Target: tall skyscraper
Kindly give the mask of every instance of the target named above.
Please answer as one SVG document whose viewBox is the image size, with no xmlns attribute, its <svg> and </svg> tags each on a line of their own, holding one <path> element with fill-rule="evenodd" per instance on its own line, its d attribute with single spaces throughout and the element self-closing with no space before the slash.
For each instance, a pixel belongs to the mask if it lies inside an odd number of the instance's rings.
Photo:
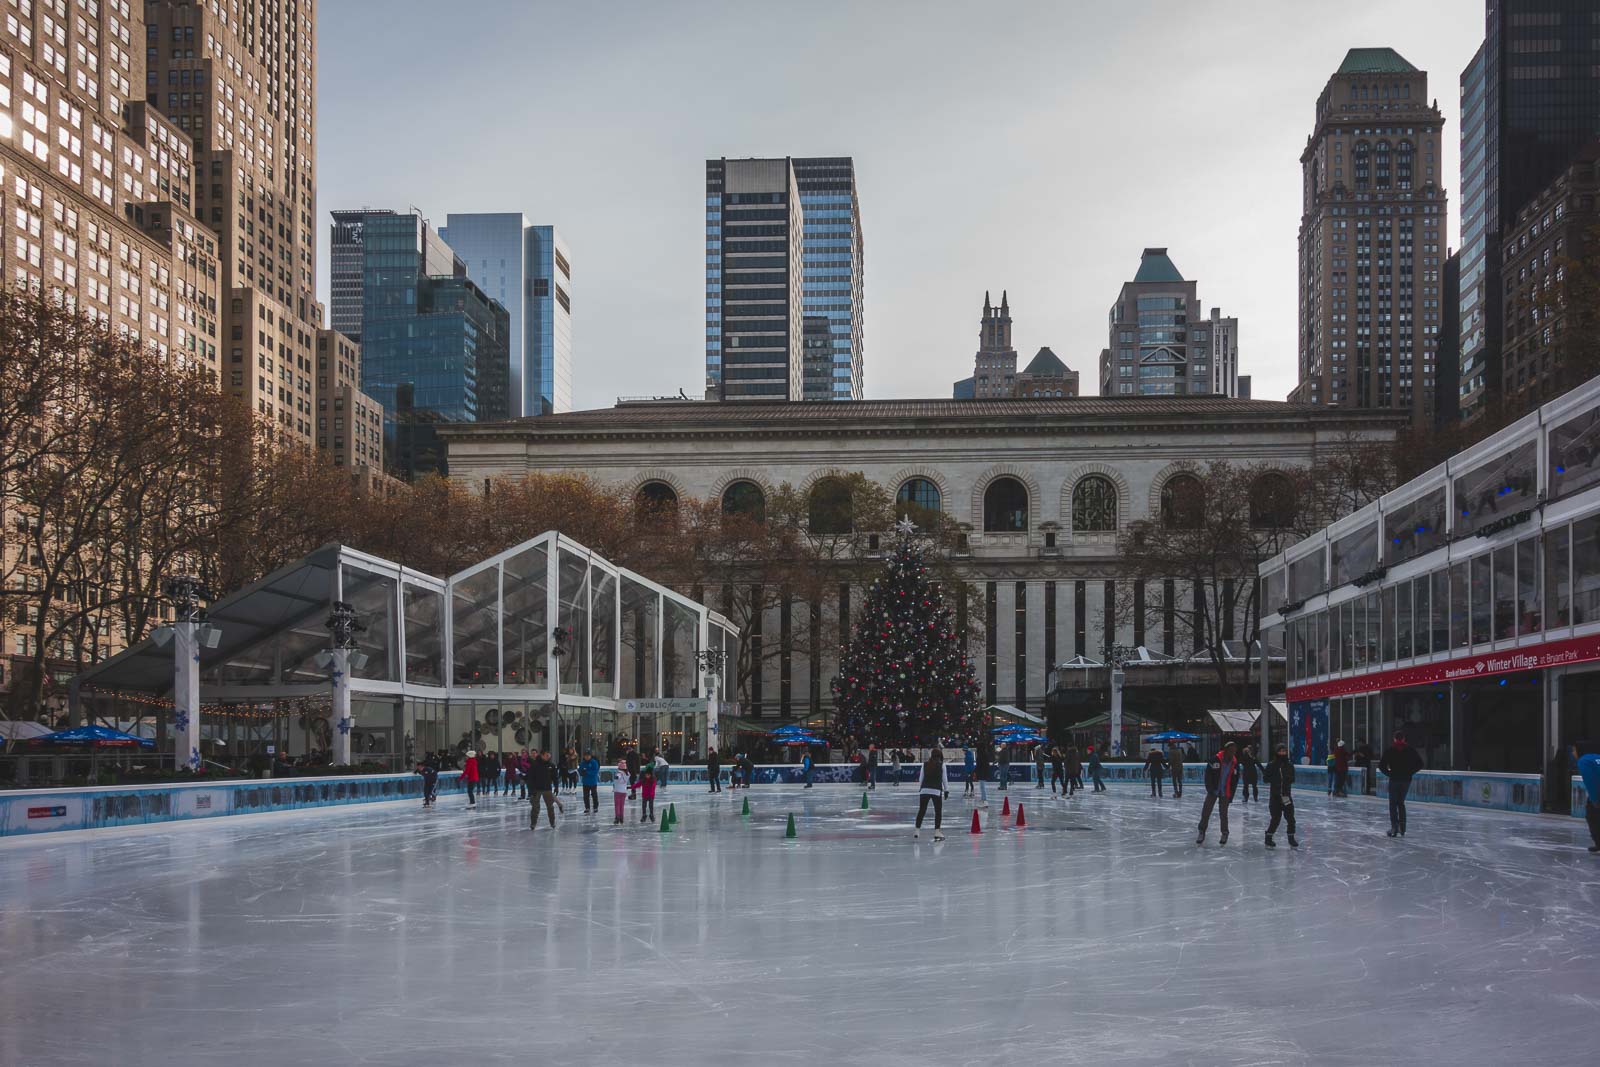
<svg viewBox="0 0 1600 1067">
<path fill-rule="evenodd" d="M 1418 425 L 1431 424 L 1435 394 L 1447 203 L 1439 178 L 1443 115 L 1428 99 L 1427 76 L 1389 47 L 1351 49 L 1318 98 L 1314 129 L 1301 156 L 1303 210 L 1299 233 L 1299 379 L 1290 400 L 1313 405 L 1407 411 Z"/>
<path fill-rule="evenodd" d="M 850 156 L 706 161 L 707 397 L 726 399 L 860 399 L 863 395 L 863 257 L 859 206 Z"/>
<path fill-rule="evenodd" d="M 1460 275 L 1460 406 L 1463 417 L 1474 418 L 1503 391 L 1508 376 L 1502 360 L 1504 325 L 1501 316 L 1504 294 L 1501 247 L 1503 229 L 1514 223 L 1520 210 L 1554 183 L 1584 146 L 1600 134 L 1600 64 L 1596 63 L 1595 41 L 1600 38 L 1600 14 L 1593 0 L 1487 0 L 1484 44 L 1461 74 L 1462 241 Z"/>
<path fill-rule="evenodd" d="M 793 162 L 803 213 L 803 393 L 806 400 L 846 400 L 863 398 L 863 251 L 860 213 L 852 157 L 793 158 Z"/>
<path fill-rule="evenodd" d="M 186 0 L 153 0 L 145 5 L 146 36 L 130 45 L 127 35 L 105 35 L 105 53 L 114 55 L 129 47 L 146 55 L 144 95 L 193 139 L 195 161 L 195 214 L 219 234 L 225 388 L 246 401 L 252 410 L 271 419 L 289 440 L 314 445 L 313 364 L 321 313 L 315 297 L 315 0 L 250 0 L 240 3 L 191 3 Z M 110 12 L 129 5 L 106 3 L 96 5 Z M 123 48 L 108 47 L 119 38 Z"/>
<path fill-rule="evenodd" d="M 570 251 L 553 226 L 529 226 L 521 213 L 451 213 L 439 234 L 465 263 L 469 277 L 506 308 L 510 316 L 509 418 L 572 410 L 572 340 Z"/>
<path fill-rule="evenodd" d="M 348 242 L 358 237 L 363 259 L 359 309 L 362 389 L 383 406 L 388 464 L 408 479 L 429 472 L 444 473 L 443 452 L 432 429 L 439 422 L 491 421 L 506 418 L 509 401 L 509 312 L 468 277 L 466 265 L 420 214 L 366 209 L 333 212 L 335 237 Z M 347 322 L 357 317 L 347 286 L 334 292 L 333 319 Z"/>
<path fill-rule="evenodd" d="M 1201 318 L 1190 330 L 1193 357 L 1197 363 L 1203 365 L 1209 362 L 1211 369 L 1210 392 L 1234 398 L 1241 397 L 1239 378 L 1238 323 L 1237 317 L 1223 317 L 1220 308 L 1211 308 L 1208 318 Z"/>
<path fill-rule="evenodd" d="M 1109 342 L 1101 354 L 1100 395 L 1189 395 L 1214 393 L 1213 327 L 1205 323 L 1195 281 L 1184 278 L 1163 247 L 1144 248 L 1134 279 L 1124 283 L 1108 314 Z M 1237 320 L 1218 320 L 1221 328 L 1237 333 Z M 1233 371 L 1235 389 L 1237 370 Z"/>
</svg>

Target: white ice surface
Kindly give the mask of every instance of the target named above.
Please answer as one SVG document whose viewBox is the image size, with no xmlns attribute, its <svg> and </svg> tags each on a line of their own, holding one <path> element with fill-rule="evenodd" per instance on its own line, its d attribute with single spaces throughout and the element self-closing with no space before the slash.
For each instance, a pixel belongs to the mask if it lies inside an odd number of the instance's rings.
<svg viewBox="0 0 1600 1067">
<path fill-rule="evenodd" d="M 971 809 L 957 793 L 947 807 L 947 841 L 911 840 L 912 789 L 881 786 L 864 814 L 858 788 L 757 787 L 749 820 L 736 814 L 745 794 L 674 788 L 681 828 L 611 827 L 609 794 L 601 817 L 570 813 L 558 832 L 526 829 L 527 806 L 497 798 L 469 813 L 455 794 L 427 813 L 409 802 L 10 842 L 0 846 L 0 1065 L 108 1064 L 654 1064 L 977 1064 L 1028 1056 L 1037 1063 L 1589 1063 L 1600 1046 L 1600 868 L 1580 821 L 1411 805 L 1409 838 L 1388 840 L 1383 802 L 1301 794 L 1303 849 L 1263 849 L 1264 805 L 1235 805 L 1231 844 L 1194 847 L 1199 790 L 1157 802 L 1130 784 L 1063 803 L 1026 786 L 1010 793 L 1027 804 L 1026 830 L 998 829 L 999 793 L 983 836 L 967 835 Z M 800 839 L 784 841 L 783 818 L 796 812 Z"/>
</svg>

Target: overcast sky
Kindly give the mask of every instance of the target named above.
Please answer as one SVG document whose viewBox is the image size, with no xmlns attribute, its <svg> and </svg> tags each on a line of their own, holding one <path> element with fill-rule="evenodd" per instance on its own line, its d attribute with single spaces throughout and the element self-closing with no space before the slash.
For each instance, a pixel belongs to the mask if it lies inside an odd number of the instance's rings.
<svg viewBox="0 0 1600 1067">
<path fill-rule="evenodd" d="M 1256 398 L 1281 399 L 1294 384 L 1299 155 L 1311 130 L 1315 99 L 1349 47 L 1390 45 L 1429 75 L 1429 91 L 1443 109 L 1453 248 L 1458 230 L 1459 75 L 1482 39 L 1484 0 L 1362 0 L 1341 6 L 1297 2 L 1076 2 L 536 3 L 523 0 L 323 0 L 319 28 L 319 286 L 327 299 L 327 212 L 352 206 L 417 207 L 438 226 L 451 211 L 522 211 L 533 223 L 557 225 L 572 250 L 575 406 L 610 406 L 618 395 L 704 391 L 703 184 L 706 157 L 853 155 L 865 242 L 865 379 L 868 398 L 949 396 L 949 382 L 971 373 L 983 291 L 1009 289 L 1021 361 L 1047 344 L 1096 392 L 1108 308 L 1147 245 L 1164 246 L 1204 302 L 1240 319 L 1241 372 L 1253 374 Z"/>
</svg>

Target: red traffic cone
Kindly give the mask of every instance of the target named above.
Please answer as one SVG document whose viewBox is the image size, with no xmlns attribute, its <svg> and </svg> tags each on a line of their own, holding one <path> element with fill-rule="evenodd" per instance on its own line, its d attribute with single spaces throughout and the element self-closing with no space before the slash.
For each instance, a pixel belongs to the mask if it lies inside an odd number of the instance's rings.
<svg viewBox="0 0 1600 1067">
<path fill-rule="evenodd" d="M 1023 828 L 1026 824 L 1023 804 L 1019 802 L 1014 826 L 1018 828 Z"/>
<path fill-rule="evenodd" d="M 970 834 L 977 834 L 982 833 L 978 811 L 975 809 L 972 813 L 972 818 L 970 830 Z"/>
<path fill-rule="evenodd" d="M 1011 812 L 1009 801 L 1009 795 L 1004 800 L 1001 814 L 1004 816 L 1009 816 Z"/>
</svg>

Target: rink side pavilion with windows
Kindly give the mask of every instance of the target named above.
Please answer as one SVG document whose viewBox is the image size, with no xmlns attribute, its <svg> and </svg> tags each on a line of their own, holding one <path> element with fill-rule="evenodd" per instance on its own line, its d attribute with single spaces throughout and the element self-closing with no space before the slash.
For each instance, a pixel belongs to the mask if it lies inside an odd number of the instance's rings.
<svg viewBox="0 0 1600 1067">
<path fill-rule="evenodd" d="M 1351 747 L 1364 738 L 1378 749 L 1402 726 L 1430 768 L 1554 775 L 1556 754 L 1575 741 L 1600 742 L 1600 378 L 1568 393 L 1268 561 L 1261 568 L 1269 642 L 1286 647 L 1293 753 L 1319 763 L 1340 739 Z"/>
<path fill-rule="evenodd" d="M 337 762 L 376 763 L 403 770 L 421 753 L 477 745 L 491 751 L 571 747 L 613 758 L 623 740 L 663 750 L 671 762 L 703 757 L 717 735 L 715 654 L 736 662 L 736 629 L 714 611 L 598 555 L 557 532 L 547 532 L 443 580 L 341 545 L 329 545 L 210 605 L 207 622 L 219 631 L 214 649 L 199 645 L 202 740 L 251 751 L 263 744 L 293 755 L 329 751 Z M 155 721 L 162 748 L 169 746 L 175 673 L 173 647 L 148 639 L 77 676 L 73 698 L 96 717 Z M 362 626 L 349 660 L 349 723 L 335 719 L 327 621 L 335 601 L 349 602 Z"/>
</svg>

